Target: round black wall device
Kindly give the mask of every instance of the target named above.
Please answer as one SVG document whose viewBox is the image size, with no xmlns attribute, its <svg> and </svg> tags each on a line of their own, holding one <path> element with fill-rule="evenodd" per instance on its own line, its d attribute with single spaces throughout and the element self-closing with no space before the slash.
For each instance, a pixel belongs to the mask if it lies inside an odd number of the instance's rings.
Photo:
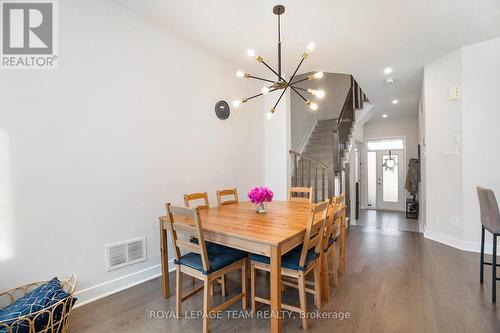
<svg viewBox="0 0 500 333">
<path fill-rule="evenodd" d="M 222 120 L 224 120 L 228 118 L 230 114 L 230 108 L 227 102 L 222 100 L 220 101 L 218 101 L 215 106 L 215 112 L 218 118 Z"/>
</svg>

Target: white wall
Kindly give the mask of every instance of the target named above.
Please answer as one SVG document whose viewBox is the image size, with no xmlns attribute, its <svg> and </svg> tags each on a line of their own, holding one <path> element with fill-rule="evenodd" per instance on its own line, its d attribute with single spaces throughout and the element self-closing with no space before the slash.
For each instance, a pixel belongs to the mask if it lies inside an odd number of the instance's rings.
<svg viewBox="0 0 500 333">
<path fill-rule="evenodd" d="M 59 2 L 60 69 L 52 71 L 2 71 L 0 75 L 1 106 L 0 119 L 0 291 L 31 281 L 76 273 L 79 277 L 78 290 L 90 288 L 80 296 L 79 303 L 128 284 L 152 277 L 159 273 L 159 245 L 158 216 L 164 214 L 164 202 L 182 204 L 182 193 L 207 190 L 214 205 L 216 189 L 235 185 L 243 198 L 250 187 L 264 183 L 264 115 L 262 103 L 254 101 L 233 112 L 228 120 L 218 121 L 213 111 L 216 100 L 245 96 L 252 87 L 235 79 L 234 66 L 164 30 L 159 29 L 111 2 L 94 0 Z M 148 261 L 110 272 L 105 272 L 104 244 L 140 237 L 147 236 Z"/>
<path fill-rule="evenodd" d="M 265 146 L 265 184 L 274 191 L 274 200 L 287 200 L 288 190 L 291 180 L 289 151 L 291 143 L 290 106 L 290 94 L 289 89 L 283 96 L 274 113 L 271 119 L 266 119 L 265 124 L 265 135 L 266 139 Z M 275 104 L 281 92 L 276 91 L 265 96 L 265 112 L 269 112 Z"/>
<path fill-rule="evenodd" d="M 406 159 L 404 167 L 404 179 L 406 179 L 406 172 L 408 163 L 410 158 L 417 158 L 418 130 L 418 120 L 415 116 L 411 118 L 402 118 L 392 119 L 372 120 L 366 123 L 363 128 L 363 136 L 365 142 L 372 139 L 388 137 L 405 137 L 406 141 Z M 364 143 L 361 150 L 362 171 L 361 192 L 361 206 L 366 209 L 367 206 L 367 189 L 366 150 L 366 146 Z M 405 191 L 409 198 L 409 194 Z"/>
<path fill-rule="evenodd" d="M 431 63 L 425 67 L 424 84 L 424 110 L 423 125 L 425 129 L 426 147 L 426 162 L 425 166 L 426 180 L 426 237 L 466 250 L 479 251 L 481 225 L 476 186 L 490 187 L 500 194 L 500 178 L 498 172 L 498 164 L 500 160 L 496 153 L 500 136 L 497 126 L 500 119 L 498 108 L 498 87 L 500 83 L 500 38 L 465 47 Z M 460 100 L 448 101 L 449 88 L 457 83 L 461 88 L 462 94 Z M 488 236 L 486 249 L 491 250 L 490 240 Z"/>
<path fill-rule="evenodd" d="M 463 141 L 463 224 L 462 238 L 465 243 L 476 243 L 480 241 L 480 224 L 479 205 L 475 186 L 491 187 L 496 193 L 498 199 L 500 199 L 500 157 L 498 153 L 500 140 L 500 133 L 499 129 L 500 117 L 499 89 L 500 85 L 500 37 L 493 40 L 465 47 L 462 51 L 463 65 L 462 73 L 463 83 L 463 111 L 462 115 Z"/>
<path fill-rule="evenodd" d="M 462 169 L 461 160 L 462 156 L 461 147 L 462 127 L 461 100 L 448 101 L 449 88 L 456 84 L 461 84 L 462 79 L 461 74 L 462 58 L 461 51 L 456 51 L 444 57 L 429 64 L 425 67 L 424 82 L 425 105 L 426 177 L 427 189 L 425 197 L 426 201 L 426 234 L 431 235 L 435 233 L 447 235 L 449 237 L 459 237 L 461 231 L 460 224 L 462 220 L 461 208 L 462 204 Z"/>
</svg>

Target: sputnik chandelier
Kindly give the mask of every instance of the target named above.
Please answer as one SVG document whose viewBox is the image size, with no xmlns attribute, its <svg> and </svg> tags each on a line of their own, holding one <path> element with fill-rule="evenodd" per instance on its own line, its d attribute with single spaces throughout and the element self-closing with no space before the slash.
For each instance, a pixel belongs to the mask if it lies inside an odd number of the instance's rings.
<svg viewBox="0 0 500 333">
<path fill-rule="evenodd" d="M 273 7 L 273 13 L 277 15 L 278 25 L 278 67 L 276 71 L 266 63 L 263 57 L 259 55 L 252 49 L 247 50 L 248 56 L 254 58 L 276 75 L 277 80 L 273 80 L 256 76 L 240 70 L 235 74 L 241 78 L 260 80 L 269 83 L 262 88 L 260 93 L 243 99 L 232 101 L 233 107 L 237 107 L 246 102 L 253 99 L 277 90 L 282 90 L 280 95 L 274 106 L 267 115 L 269 119 L 275 111 L 277 106 L 288 88 L 295 92 L 309 107 L 313 111 L 318 110 L 318 105 L 307 98 L 303 96 L 301 92 L 310 94 L 320 99 L 324 97 L 326 93 L 322 90 L 307 89 L 297 86 L 298 83 L 309 80 L 321 79 L 324 75 L 323 72 L 317 72 L 304 78 L 293 81 L 300 67 L 314 49 L 314 43 L 310 42 L 307 46 L 306 50 L 303 54 L 300 61 L 292 75 L 288 81 L 283 78 L 282 73 L 281 35 L 281 24 L 280 17 L 285 11 L 285 6 L 279 5 Z"/>
</svg>

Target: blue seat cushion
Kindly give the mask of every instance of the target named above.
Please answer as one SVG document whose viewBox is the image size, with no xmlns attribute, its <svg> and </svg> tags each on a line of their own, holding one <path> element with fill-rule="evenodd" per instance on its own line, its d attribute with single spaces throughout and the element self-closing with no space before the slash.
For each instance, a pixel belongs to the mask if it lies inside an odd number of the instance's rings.
<svg viewBox="0 0 500 333">
<path fill-rule="evenodd" d="M 282 256 L 281 261 L 282 267 L 288 268 L 288 269 L 304 271 L 307 266 L 314 260 L 318 257 L 318 254 L 314 252 L 314 247 L 310 249 L 307 253 L 305 264 L 304 266 L 300 266 L 299 263 L 302 250 L 302 245 L 297 246 L 297 247 L 283 255 Z M 251 260 L 257 261 L 266 264 L 270 263 L 270 257 L 254 254 L 253 253 L 250 257 Z"/>
<path fill-rule="evenodd" d="M 330 236 L 328 240 L 328 244 L 326 250 L 325 248 L 325 252 L 327 251 L 329 247 L 333 245 L 333 243 L 337 241 L 338 237 L 339 236 L 334 237 Z"/>
<path fill-rule="evenodd" d="M 228 247 L 208 242 L 206 242 L 206 247 L 209 264 L 209 270 L 205 271 L 203 268 L 202 262 L 200 254 L 190 252 L 182 256 L 179 260 L 175 260 L 174 263 L 183 265 L 190 267 L 199 271 L 206 275 L 207 274 L 217 271 L 238 261 L 248 256 L 247 252 L 242 251 Z"/>
<path fill-rule="evenodd" d="M 48 282 L 39 286 L 26 295 L 20 298 L 10 305 L 0 310 L 0 322 L 4 322 L 8 325 L 12 325 L 18 318 L 28 315 L 49 307 L 70 296 L 70 295 L 61 288 L 60 282 L 57 278 L 53 278 Z M 43 314 L 36 317 L 35 324 L 36 331 L 44 330 L 49 323 L 49 318 L 48 314 Z M 13 333 L 20 333 L 29 332 L 29 322 L 25 320 L 13 325 L 12 330 Z M 54 320 L 60 320 L 64 305 L 62 304 L 56 307 L 53 312 L 54 316 Z M 6 328 L 0 328 L 0 333 L 8 332 Z M 77 299 L 73 299 L 72 306 Z"/>
</svg>

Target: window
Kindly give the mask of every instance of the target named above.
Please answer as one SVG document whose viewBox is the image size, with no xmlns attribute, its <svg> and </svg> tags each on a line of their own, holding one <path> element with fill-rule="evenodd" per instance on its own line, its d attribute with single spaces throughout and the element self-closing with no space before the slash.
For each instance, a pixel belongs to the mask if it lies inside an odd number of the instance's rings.
<svg viewBox="0 0 500 333">
<path fill-rule="evenodd" d="M 402 138 L 397 138 L 395 139 L 389 139 L 371 140 L 367 142 L 367 150 L 369 151 L 384 150 L 402 150 L 404 147 L 404 143 Z"/>
</svg>

